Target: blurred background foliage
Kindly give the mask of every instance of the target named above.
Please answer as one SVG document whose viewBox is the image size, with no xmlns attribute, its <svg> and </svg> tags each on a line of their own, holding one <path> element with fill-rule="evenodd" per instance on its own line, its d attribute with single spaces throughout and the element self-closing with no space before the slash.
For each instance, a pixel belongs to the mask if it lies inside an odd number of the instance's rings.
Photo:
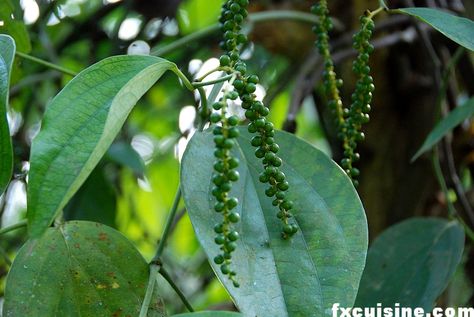
<svg viewBox="0 0 474 317">
<path fill-rule="evenodd" d="M 377 89 L 371 123 L 367 127 L 367 141 L 362 145 L 361 180 L 360 193 L 367 211 L 372 239 L 388 226 L 412 215 L 446 216 L 446 199 L 458 202 L 458 196 L 445 197 L 436 183 L 429 156 L 410 164 L 410 159 L 436 121 L 435 105 L 438 92 L 433 68 L 420 35 L 429 32 L 408 18 L 381 16 L 373 67 Z M 101 59 L 116 54 L 125 54 L 130 43 L 139 39 L 149 43 L 153 52 L 166 51 L 165 57 L 174 62 L 191 77 L 217 64 L 219 33 L 210 31 L 205 36 L 170 50 L 176 40 L 215 25 L 220 12 L 221 0 L 0 0 L 0 12 L 10 4 L 17 22 L 24 18 L 30 40 L 14 33 L 4 25 L 0 25 L 0 32 L 15 35 L 19 50 L 78 72 Z M 197 98 L 182 88 L 175 77 L 167 75 L 149 91 L 134 109 L 121 133 L 102 161 L 65 209 L 65 218 L 98 221 L 118 229 L 134 243 L 148 261 L 153 256 L 178 184 L 179 160 L 188 139 L 192 134 Z M 338 160 L 341 153 L 324 105 L 319 79 L 321 70 L 312 48 L 314 40 L 310 25 L 299 22 L 282 20 L 248 24 L 253 43 L 242 52 L 252 72 L 260 75 L 259 94 L 271 108 L 270 120 L 280 129 L 290 130 Z M 2 228 L 24 219 L 26 206 L 25 189 L 27 179 L 29 148 L 48 102 L 72 77 L 19 58 L 15 62 L 10 93 L 9 120 L 14 143 L 15 161 L 14 179 L 0 201 Z M 213 308 L 232 309 L 230 298 L 215 277 L 195 237 L 190 221 L 182 205 L 163 259 L 177 283 L 189 297 L 196 309 Z M 331 2 L 334 15 L 342 22 L 342 27 L 334 32 L 334 48 L 339 57 L 335 62 L 347 85 L 343 92 L 347 101 L 352 89 L 350 40 L 360 14 L 367 9 L 378 7 L 378 1 L 341 0 Z M 466 121 L 454 134 L 452 146 L 462 185 L 471 204 L 474 200 L 472 181 L 474 156 L 473 145 L 474 125 Z M 471 247 L 468 243 L 465 262 L 443 298 L 446 305 L 455 306 L 473 304 L 474 266 Z M 451 87 L 447 109 L 455 107 L 459 101 L 474 94 L 472 54 L 465 53 L 461 59 Z M 0 257 L 0 298 L 11 260 L 24 241 L 26 232 L 20 230 L 1 236 L 0 249 L 4 256 Z M 299 0 L 251 0 L 251 11 L 286 10 L 308 11 L 313 1 Z M 442 7 L 474 17 L 473 1 L 401 1 L 388 1 L 391 7 L 414 5 Z M 455 45 L 442 37 L 429 33 L 444 66 L 456 49 Z M 182 311 L 182 305 L 164 281 L 159 287 L 169 312 Z"/>
</svg>

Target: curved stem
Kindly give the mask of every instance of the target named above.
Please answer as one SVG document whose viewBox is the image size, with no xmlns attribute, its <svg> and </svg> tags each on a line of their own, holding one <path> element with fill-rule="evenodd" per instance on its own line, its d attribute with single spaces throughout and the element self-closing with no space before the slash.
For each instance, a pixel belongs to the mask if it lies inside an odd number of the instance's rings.
<svg viewBox="0 0 474 317">
<path fill-rule="evenodd" d="M 70 70 L 60 66 L 41 59 L 24 53 L 20 52 L 17 51 L 15 54 L 20 57 L 22 58 L 36 63 L 58 71 L 71 76 L 75 76 L 78 74 Z"/>
<path fill-rule="evenodd" d="M 224 70 L 224 69 L 225 68 L 220 66 L 215 68 L 211 70 L 210 70 L 200 77 L 196 79 L 197 82 L 201 82 L 208 76 L 216 72 Z"/>
<path fill-rule="evenodd" d="M 144 300 L 142 304 L 139 317 L 145 317 L 147 316 L 155 285 L 159 270 L 160 270 L 160 266 L 156 264 L 152 264 L 151 266 L 150 264 L 150 273 L 149 277 L 148 284 Z"/>
<path fill-rule="evenodd" d="M 247 20 L 251 23 L 258 23 L 276 20 L 291 20 L 311 24 L 311 25 L 315 24 L 318 20 L 317 16 L 305 12 L 290 10 L 274 10 L 249 14 Z M 163 56 L 172 52 L 193 42 L 206 37 L 219 31 L 219 24 L 216 23 L 208 27 L 183 37 L 164 47 L 156 47 L 151 50 L 151 55 Z M 337 30 L 343 30 L 343 24 L 339 21 L 335 19 L 332 19 L 334 25 Z"/>
<path fill-rule="evenodd" d="M 192 83 L 195 88 L 197 88 L 212 85 L 217 83 L 224 82 L 232 78 L 233 75 L 231 74 L 229 75 L 228 75 L 218 78 L 217 79 L 205 82 L 194 82 Z"/>
<path fill-rule="evenodd" d="M 191 82 L 183 72 L 176 66 L 171 69 L 171 71 L 175 73 L 182 81 L 185 86 L 188 90 L 193 91 L 195 90 L 195 88 Z"/>
<path fill-rule="evenodd" d="M 22 228 L 27 226 L 27 221 L 25 220 L 23 220 L 13 225 L 0 229 L 0 235 L 2 235 L 6 233 L 17 229 Z"/>
<path fill-rule="evenodd" d="M 160 275 L 166 280 L 180 298 L 181 299 L 183 303 L 190 312 L 194 312 L 193 308 L 183 293 L 174 282 L 173 280 L 166 270 L 162 267 L 160 267 L 159 270 Z"/>
</svg>

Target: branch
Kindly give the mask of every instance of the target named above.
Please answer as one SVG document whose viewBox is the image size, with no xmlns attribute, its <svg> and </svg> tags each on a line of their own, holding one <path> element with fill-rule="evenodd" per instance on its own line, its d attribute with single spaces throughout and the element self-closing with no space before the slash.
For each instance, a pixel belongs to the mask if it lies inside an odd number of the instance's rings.
<svg viewBox="0 0 474 317">
<path fill-rule="evenodd" d="M 248 21 L 253 24 L 269 21 L 280 20 L 292 20 L 310 24 L 315 24 L 318 20 L 316 16 L 312 14 L 299 11 L 283 10 L 276 10 L 272 11 L 268 11 L 257 13 L 248 14 Z M 170 44 L 163 47 L 154 47 L 151 52 L 151 55 L 162 56 L 166 55 L 193 42 L 194 42 L 218 32 L 220 28 L 219 24 L 216 23 L 208 27 L 183 37 L 174 41 Z M 343 26 L 341 22 L 333 18 L 333 22 L 337 30 L 342 30 Z"/>
<path fill-rule="evenodd" d="M 75 76 L 78 74 L 70 70 L 60 66 L 41 59 L 21 52 L 16 51 L 18 52 L 14 53 L 19 57 L 36 63 L 44 66 L 58 71 L 71 76 Z"/>
</svg>

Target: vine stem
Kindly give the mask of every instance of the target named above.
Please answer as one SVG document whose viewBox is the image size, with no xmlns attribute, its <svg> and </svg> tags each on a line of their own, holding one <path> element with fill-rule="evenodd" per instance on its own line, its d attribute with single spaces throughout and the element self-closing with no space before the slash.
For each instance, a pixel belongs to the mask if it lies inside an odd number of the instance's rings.
<svg viewBox="0 0 474 317">
<path fill-rule="evenodd" d="M 218 83 L 227 81 L 232 78 L 233 75 L 231 74 L 216 79 L 205 82 L 192 82 L 193 86 L 197 88 L 212 85 Z"/>
<path fill-rule="evenodd" d="M 153 293 L 156 280 L 158 275 L 159 269 L 160 266 L 156 264 L 152 264 L 151 266 L 150 264 L 150 273 L 149 277 L 148 284 L 145 296 L 140 312 L 139 317 L 146 317 L 148 312 Z"/>
<path fill-rule="evenodd" d="M 470 240 L 474 242 L 474 233 L 472 230 L 464 221 L 459 215 L 453 203 L 449 198 L 449 193 L 445 178 L 442 171 L 441 166 L 439 159 L 439 153 L 437 148 L 435 148 L 432 153 L 432 162 L 436 177 L 440 186 L 445 197 L 448 208 L 450 218 L 458 220 L 464 228 L 466 235 Z"/>
<path fill-rule="evenodd" d="M 248 21 L 252 24 L 268 21 L 277 20 L 292 20 L 310 24 L 315 24 L 319 19 L 313 14 L 299 11 L 289 10 L 272 10 L 263 12 L 248 14 Z M 156 47 L 152 49 L 151 55 L 162 56 L 170 53 L 175 50 L 185 46 L 190 43 L 206 37 L 212 34 L 216 33 L 220 30 L 220 26 L 216 23 L 208 27 L 183 37 L 164 47 Z M 337 30 L 343 30 L 343 25 L 340 21 L 333 18 L 333 23 Z"/>
<path fill-rule="evenodd" d="M 33 56 L 20 52 L 17 51 L 15 54 L 19 57 L 36 63 L 58 71 L 68 75 L 73 76 L 73 77 L 77 75 L 77 73 L 58 65 L 52 63 Z"/>
<path fill-rule="evenodd" d="M 159 272 L 162 277 L 166 280 L 176 293 L 179 296 L 183 303 L 190 312 L 194 312 L 193 308 L 185 296 L 179 288 L 174 282 L 173 280 L 166 270 L 161 266 L 159 268 Z"/>
<path fill-rule="evenodd" d="M 17 229 L 22 228 L 27 226 L 27 220 L 23 220 L 13 225 L 0 229 L 0 235 L 2 235 L 9 232 Z"/>
<path fill-rule="evenodd" d="M 167 239 L 169 235 L 170 229 L 176 214 L 180 200 L 181 200 L 181 191 L 180 186 L 178 183 L 178 188 L 176 193 L 172 207 L 170 212 L 161 238 L 158 245 L 156 253 L 151 262 L 153 263 L 155 262 L 159 262 L 164 249 L 165 244 Z"/>
</svg>

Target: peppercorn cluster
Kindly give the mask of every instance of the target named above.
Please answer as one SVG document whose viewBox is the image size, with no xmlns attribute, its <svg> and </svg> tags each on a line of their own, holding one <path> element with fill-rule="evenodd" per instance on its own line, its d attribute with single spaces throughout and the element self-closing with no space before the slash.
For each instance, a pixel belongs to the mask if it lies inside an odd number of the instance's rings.
<svg viewBox="0 0 474 317">
<path fill-rule="evenodd" d="M 358 51 L 358 55 L 353 64 L 353 71 L 357 77 L 355 90 L 351 97 L 351 105 L 348 111 L 345 123 L 345 132 L 347 137 L 347 141 L 344 145 L 344 158 L 341 163 L 347 174 L 353 179 L 354 185 L 358 186 L 358 181 L 354 179 L 360 174 L 359 170 L 353 166 L 353 162 L 359 160 L 361 156 L 356 152 L 357 142 L 365 140 L 365 135 L 361 130 L 363 124 L 368 123 L 370 118 L 368 113 L 370 112 L 371 108 L 372 94 L 375 89 L 372 78 L 370 75 L 369 57 L 375 48 L 369 43 L 375 26 L 369 12 L 360 18 L 361 28 L 353 37 L 353 47 Z"/>
<path fill-rule="evenodd" d="M 240 59 L 239 48 L 248 41 L 246 37 L 242 32 L 241 23 L 248 14 L 247 10 L 248 0 L 228 0 L 223 6 L 220 21 L 225 40 L 219 44 L 225 52 L 220 58 L 221 67 L 226 68 L 228 73 L 233 73 L 237 76 L 233 83 L 234 88 L 242 102 L 242 107 L 246 110 L 245 115 L 249 122 L 248 131 L 255 135 L 250 142 L 256 148 L 255 156 L 262 160 L 263 170 L 259 177 L 260 182 L 269 185 L 264 194 L 273 199 L 272 204 L 278 208 L 277 217 L 282 221 L 282 238 L 287 239 L 298 231 L 297 225 L 290 223 L 291 213 L 293 202 L 286 197 L 286 193 L 289 188 L 289 184 L 284 173 L 280 169 L 283 160 L 277 155 L 279 147 L 274 138 L 275 132 L 274 125 L 266 118 L 270 110 L 260 101 L 256 100 L 255 92 L 260 79 L 255 75 L 247 74 L 246 64 Z"/>
<path fill-rule="evenodd" d="M 353 47 L 358 51 L 358 55 L 353 65 L 353 71 L 357 77 L 355 90 L 351 97 L 351 107 L 345 108 L 341 100 L 339 88 L 343 86 L 343 81 L 337 78 L 331 56 L 329 44 L 329 31 L 334 27 L 330 18 L 326 0 L 322 0 L 312 8 L 312 12 L 318 16 L 318 22 L 313 30 L 317 36 L 316 46 L 324 61 L 325 70 L 323 76 L 325 92 L 328 97 L 328 105 L 334 115 L 338 132 L 338 137 L 343 142 L 344 157 L 341 162 L 341 165 L 356 187 L 359 183 L 355 178 L 361 173 L 352 164 L 360 159 L 360 155 L 356 151 L 357 143 L 365 139 L 365 135 L 361 130 L 363 124 L 369 121 L 370 104 L 372 100 L 372 93 L 374 89 L 373 79 L 370 75 L 369 58 L 374 48 L 369 42 L 374 29 L 374 24 L 369 11 L 360 19 L 361 26 L 360 31 L 355 34 L 353 38 Z"/>
<path fill-rule="evenodd" d="M 344 125 L 344 111 L 342 100 L 341 100 L 339 88 L 342 87 L 343 83 L 342 79 L 338 79 L 334 67 L 334 63 L 331 56 L 329 41 L 329 32 L 333 29 L 333 24 L 330 18 L 326 0 L 322 0 L 311 8 L 312 13 L 318 16 L 318 23 L 314 26 L 313 31 L 317 35 L 316 46 L 320 54 L 323 58 L 325 70 L 323 74 L 323 79 L 325 92 L 328 98 L 328 104 L 335 119 L 339 139 L 344 139 L 344 135 L 342 132 Z"/>
<path fill-rule="evenodd" d="M 236 242 L 239 237 L 238 232 L 233 229 L 232 225 L 240 221 L 240 216 L 238 212 L 234 211 L 238 204 L 238 199 L 229 195 L 232 188 L 232 182 L 236 182 L 239 178 L 239 174 L 236 169 L 239 164 L 239 160 L 231 155 L 231 150 L 236 142 L 233 140 L 239 136 L 239 131 L 236 126 L 240 120 L 235 116 L 227 116 L 227 99 L 235 100 L 238 97 L 236 92 L 226 92 L 219 102 L 215 103 L 213 107 L 217 112 L 212 113 L 210 119 L 213 124 L 221 123 L 213 127 L 214 142 L 216 148 L 214 154 L 216 160 L 213 167 L 215 172 L 212 181 L 214 185 L 212 193 L 216 200 L 214 210 L 218 213 L 222 214 L 222 222 L 215 225 L 214 230 L 216 234 L 215 243 L 220 246 L 221 253 L 214 258 L 214 262 L 220 266 L 221 272 L 229 277 L 236 288 L 240 285 L 235 279 L 236 273 L 230 269 L 232 253 L 236 248 Z"/>
</svg>

